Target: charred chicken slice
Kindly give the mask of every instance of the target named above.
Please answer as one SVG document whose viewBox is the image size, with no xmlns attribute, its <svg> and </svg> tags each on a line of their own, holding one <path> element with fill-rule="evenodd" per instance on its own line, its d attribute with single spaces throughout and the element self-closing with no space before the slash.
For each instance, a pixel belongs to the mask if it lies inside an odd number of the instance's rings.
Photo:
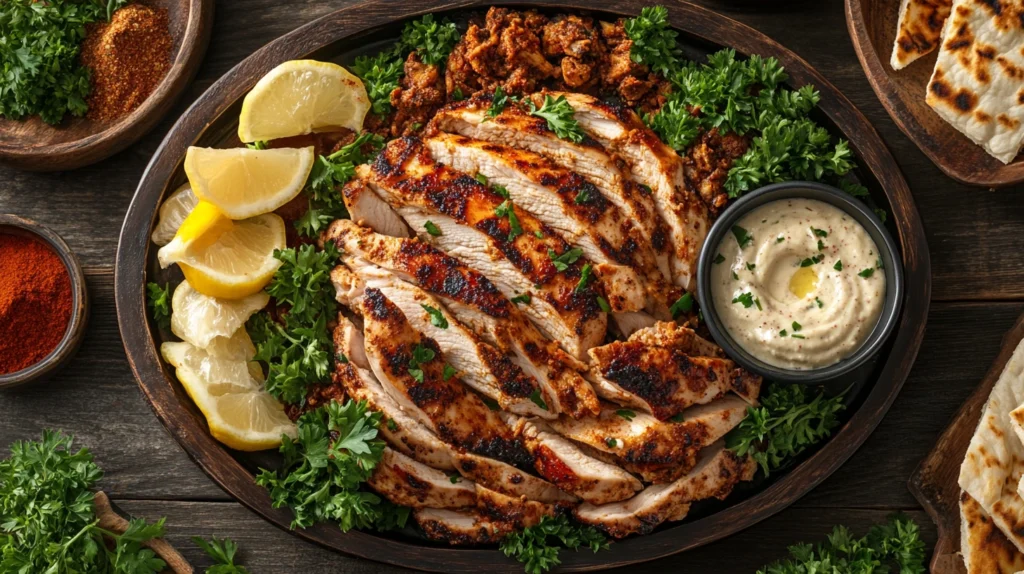
<svg viewBox="0 0 1024 574">
<path fill-rule="evenodd" d="M 469 453 L 457 455 L 454 460 L 459 473 L 480 485 L 485 485 L 491 489 L 513 497 L 560 505 L 572 504 L 576 501 L 575 497 L 561 490 L 553 484 L 507 464 L 485 457 Z"/>
<path fill-rule="evenodd" d="M 365 184 L 357 179 L 353 179 L 344 186 L 341 193 L 352 220 L 358 224 L 368 226 L 385 235 L 396 237 L 410 237 L 409 231 L 405 223 L 397 213 L 378 195 Z"/>
<path fill-rule="evenodd" d="M 711 357 L 725 357 L 724 352 L 716 344 L 705 339 L 689 328 L 673 322 L 659 322 L 655 326 L 638 331 L 629 337 L 628 341 L 642 343 L 647 345 L 671 348 L 692 356 Z"/>
<path fill-rule="evenodd" d="M 474 483 L 461 479 L 453 480 L 443 472 L 423 464 L 390 448 L 385 448 L 382 458 L 367 482 L 377 492 L 395 504 L 415 508 L 436 508 L 455 509 L 476 507 L 477 493 Z"/>
<path fill-rule="evenodd" d="M 584 358 L 586 350 L 604 339 L 608 317 L 599 309 L 597 283 L 581 285 L 582 270 L 586 262 L 572 247 L 539 221 L 470 176 L 434 162 L 418 139 L 407 137 L 391 141 L 371 165 L 357 168 L 358 177 L 371 185 L 416 230 L 422 230 L 429 220 L 440 230 L 440 235 L 425 232 L 422 237 L 482 272 L 510 298 L 532 292 L 531 301 L 523 306 L 527 313 L 549 337 L 561 343 L 576 358 Z"/>
<path fill-rule="evenodd" d="M 477 510 L 453 510 L 428 508 L 414 511 L 413 518 L 428 538 L 455 546 L 487 544 L 498 543 L 507 535 L 517 529 L 513 523 L 496 520 Z"/>
</svg>

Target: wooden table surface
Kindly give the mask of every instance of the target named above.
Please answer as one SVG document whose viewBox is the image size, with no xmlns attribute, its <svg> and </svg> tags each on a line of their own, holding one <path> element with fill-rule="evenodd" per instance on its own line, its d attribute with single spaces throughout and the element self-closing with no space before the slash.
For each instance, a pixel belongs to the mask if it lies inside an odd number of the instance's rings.
<svg viewBox="0 0 1024 574">
<path fill-rule="evenodd" d="M 873 435 L 844 467 L 788 510 L 738 535 L 691 552 L 629 569 L 634 573 L 682 569 L 691 572 L 748 572 L 785 555 L 788 544 L 822 539 L 834 524 L 845 523 L 859 533 L 898 509 L 918 519 L 929 547 L 934 543 L 935 529 L 905 487 L 907 479 L 998 353 L 1000 338 L 1024 309 L 1024 186 L 994 192 L 960 186 L 944 176 L 897 129 L 875 97 L 856 58 L 846 30 L 842 0 L 725 3 L 701 1 L 768 34 L 812 63 L 867 115 L 894 154 L 911 187 L 924 222 L 932 256 L 933 298 L 927 333 L 915 367 L 898 400 Z M 115 317 L 112 280 L 117 239 L 122 220 L 143 169 L 176 117 L 221 75 L 265 42 L 346 4 L 343 0 L 218 0 L 214 35 L 197 80 L 174 111 L 154 132 L 124 152 L 98 164 L 72 172 L 37 175 L 0 168 L 0 211 L 31 218 L 58 231 L 79 255 L 86 270 L 93 306 L 88 335 L 75 361 L 47 385 L 0 394 L 0 448 L 19 439 L 38 439 L 43 428 L 63 428 L 92 450 L 106 474 L 100 485 L 122 509 L 150 519 L 167 515 L 169 538 L 197 567 L 209 563 L 187 539 L 194 535 L 230 536 L 243 546 L 243 558 L 254 573 L 317 572 L 395 572 L 399 570 L 329 552 L 273 527 L 229 498 L 200 471 L 163 429 L 136 386 L 125 357 Z"/>
</svg>

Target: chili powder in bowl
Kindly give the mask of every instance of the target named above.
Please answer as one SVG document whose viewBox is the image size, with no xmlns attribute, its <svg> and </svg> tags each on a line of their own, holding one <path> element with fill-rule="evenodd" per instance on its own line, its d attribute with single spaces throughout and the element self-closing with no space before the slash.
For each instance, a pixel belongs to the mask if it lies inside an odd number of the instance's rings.
<svg viewBox="0 0 1024 574">
<path fill-rule="evenodd" d="M 11 215 L 0 215 L 0 390 L 31 382 L 45 380 L 70 361 L 83 339 L 88 313 L 88 299 L 83 272 L 77 259 L 65 242 L 54 232 L 31 221 Z"/>
</svg>

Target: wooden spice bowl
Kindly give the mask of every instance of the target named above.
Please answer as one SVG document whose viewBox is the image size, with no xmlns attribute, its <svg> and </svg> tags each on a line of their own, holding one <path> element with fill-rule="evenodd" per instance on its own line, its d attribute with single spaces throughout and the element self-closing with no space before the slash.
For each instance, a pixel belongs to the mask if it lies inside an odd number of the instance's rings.
<svg viewBox="0 0 1024 574">
<path fill-rule="evenodd" d="M 89 302 L 85 278 L 83 271 L 77 257 L 61 237 L 51 230 L 32 221 L 14 215 L 0 214 L 0 234 L 10 234 L 31 237 L 41 241 L 48 245 L 60 259 L 68 271 L 72 295 L 72 309 L 67 328 L 62 339 L 54 349 L 40 361 L 21 370 L 6 374 L 0 374 L 0 391 L 28 383 L 45 381 L 68 363 L 76 353 L 84 337 L 89 311 Z"/>
</svg>

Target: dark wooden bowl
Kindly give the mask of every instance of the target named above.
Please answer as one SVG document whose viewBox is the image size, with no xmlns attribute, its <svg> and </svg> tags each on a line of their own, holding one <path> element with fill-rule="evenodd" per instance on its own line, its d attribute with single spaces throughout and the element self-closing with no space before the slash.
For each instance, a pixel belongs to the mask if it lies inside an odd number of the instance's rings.
<svg viewBox="0 0 1024 574">
<path fill-rule="evenodd" d="M 0 162 L 15 168 L 36 171 L 55 171 L 73 169 L 100 161 L 127 147 L 153 128 L 171 108 L 194 77 L 205 53 L 212 28 L 214 0 L 144 0 L 147 5 L 167 9 L 169 28 L 173 41 L 171 66 L 163 80 L 143 103 L 128 115 L 116 120 L 96 121 L 84 117 L 78 118 L 67 116 L 58 126 L 51 126 L 35 116 L 18 121 L 0 117 Z"/>
<path fill-rule="evenodd" d="M 39 362 L 19 371 L 0 375 L 0 391 L 33 382 L 43 382 L 67 365 L 76 353 L 84 338 L 89 312 L 89 301 L 86 283 L 83 271 L 77 257 L 61 237 L 51 230 L 30 220 L 11 215 L 0 214 L 0 233 L 22 235 L 34 238 L 44 242 L 57 254 L 67 269 L 70 280 L 72 295 L 72 312 L 64 336 L 55 348 Z"/>
<path fill-rule="evenodd" d="M 871 372 L 872 380 L 852 401 L 849 415 L 832 439 L 791 468 L 734 493 L 727 502 L 700 505 L 686 522 L 664 526 L 653 533 L 615 543 L 605 553 L 563 552 L 561 571 L 583 571 L 625 565 L 665 556 L 721 539 L 770 516 L 797 500 L 837 469 L 866 439 L 895 399 L 913 364 L 923 335 L 930 294 L 930 262 L 923 229 L 909 189 L 885 145 L 863 115 L 821 75 L 800 58 L 757 31 L 700 7 L 681 2 L 672 4 L 669 15 L 688 57 L 699 58 L 726 45 L 742 53 L 777 57 L 789 72 L 792 85 L 816 84 L 822 95 L 818 120 L 849 140 L 862 166 L 857 174 L 890 215 L 889 231 L 898 239 L 907 279 L 902 317 Z M 289 509 L 273 509 L 267 492 L 253 481 L 257 467 L 275 463 L 276 453 L 249 455 L 228 450 L 209 435 L 203 418 L 161 360 L 156 347 L 161 335 L 147 317 L 144 294 L 146 281 L 170 279 L 158 272 L 149 236 L 161 198 L 185 180 L 181 165 L 188 145 L 223 145 L 233 140 L 242 98 L 261 76 L 283 61 L 308 57 L 350 64 L 355 56 L 382 48 L 397 37 L 404 19 L 429 12 L 442 14 L 471 9 L 483 11 L 492 4 L 481 0 L 463 0 L 439 6 L 431 0 L 407 0 L 399 4 L 370 1 L 329 14 L 261 48 L 215 83 L 172 128 L 145 172 L 127 214 L 120 238 L 115 273 L 115 291 L 119 323 L 128 358 L 142 389 L 165 427 L 202 469 L 230 495 L 283 529 L 293 520 Z M 521 572 L 523 567 L 490 548 L 457 549 L 430 543 L 404 533 L 340 532 L 335 525 L 323 524 L 294 532 L 304 538 L 345 553 L 406 567 L 441 572 Z M 632 0 L 550 0 L 533 6 L 555 10 L 582 10 L 607 19 L 637 14 L 645 3 Z"/>
<path fill-rule="evenodd" d="M 937 58 L 937 51 L 916 61 L 899 71 L 893 70 L 889 63 L 896 32 L 900 0 L 846 0 L 846 15 L 849 33 L 861 64 L 875 93 L 896 124 L 938 168 L 950 177 L 965 184 L 991 188 L 1008 186 L 1024 181 L 1024 154 L 1019 154 L 1013 162 L 1005 164 L 991 156 L 935 113 L 925 101 L 926 88 Z"/>
</svg>

